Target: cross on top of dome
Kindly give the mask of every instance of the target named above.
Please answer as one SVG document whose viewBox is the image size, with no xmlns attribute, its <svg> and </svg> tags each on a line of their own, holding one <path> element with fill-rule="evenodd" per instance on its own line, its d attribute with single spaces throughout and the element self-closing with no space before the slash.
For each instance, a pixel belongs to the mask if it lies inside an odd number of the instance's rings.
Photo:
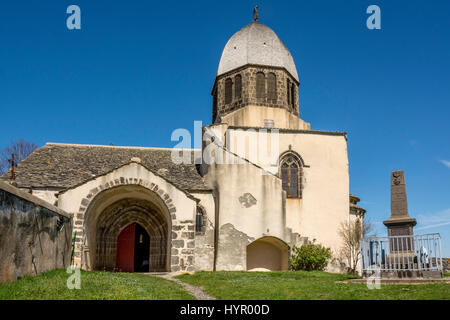
<svg viewBox="0 0 450 320">
<path fill-rule="evenodd" d="M 253 12 L 253 22 L 257 22 L 258 18 L 258 5 L 255 5 Z"/>
</svg>

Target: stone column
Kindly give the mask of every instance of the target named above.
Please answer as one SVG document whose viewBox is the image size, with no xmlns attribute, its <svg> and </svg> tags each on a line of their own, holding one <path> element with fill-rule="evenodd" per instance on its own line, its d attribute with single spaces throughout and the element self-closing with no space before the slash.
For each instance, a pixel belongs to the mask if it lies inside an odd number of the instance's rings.
<svg viewBox="0 0 450 320">
<path fill-rule="evenodd" d="M 413 228 L 416 224 L 416 219 L 409 217 L 408 212 L 405 178 L 403 171 L 399 170 L 391 173 L 391 217 L 382 223 L 388 228 L 388 236 L 413 236 Z M 410 259 L 409 261 L 413 264 L 414 255 L 414 242 L 411 237 L 406 237 L 404 238 L 394 238 L 389 240 L 390 252 L 389 256 L 387 258 L 387 263 L 393 263 L 397 265 L 403 263 L 405 258 Z M 401 256 L 403 260 L 400 259 Z"/>
<path fill-rule="evenodd" d="M 400 170 L 391 173 L 391 214 L 390 218 L 384 221 L 384 225 L 388 228 L 388 236 L 413 235 L 413 228 L 416 224 L 416 219 L 409 217 L 408 210 L 404 172 Z"/>
</svg>

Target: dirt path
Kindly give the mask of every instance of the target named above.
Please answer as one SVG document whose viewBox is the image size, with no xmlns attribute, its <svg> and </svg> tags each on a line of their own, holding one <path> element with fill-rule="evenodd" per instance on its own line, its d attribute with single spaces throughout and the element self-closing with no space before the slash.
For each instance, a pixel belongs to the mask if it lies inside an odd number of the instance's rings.
<svg viewBox="0 0 450 320">
<path fill-rule="evenodd" d="M 154 275 L 163 278 L 167 280 L 173 281 L 179 284 L 183 287 L 192 295 L 198 300 L 215 300 L 217 299 L 205 293 L 202 288 L 185 283 L 178 279 L 174 278 L 177 274 L 178 273 L 167 273 L 165 274 L 156 274 Z"/>
</svg>

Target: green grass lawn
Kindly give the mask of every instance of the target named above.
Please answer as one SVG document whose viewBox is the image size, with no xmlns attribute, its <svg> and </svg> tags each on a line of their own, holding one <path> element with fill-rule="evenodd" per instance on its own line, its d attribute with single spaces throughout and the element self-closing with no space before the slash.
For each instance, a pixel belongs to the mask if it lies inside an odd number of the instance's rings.
<svg viewBox="0 0 450 320">
<path fill-rule="evenodd" d="M 0 300 L 9 299 L 48 299 L 52 300 L 61 299 L 86 299 L 90 300 L 105 299 L 109 300 L 136 299 L 152 300 L 193 299 L 181 286 L 171 281 L 152 276 L 128 273 L 117 273 L 90 271 L 91 272 L 81 271 L 81 289 L 77 289 L 69 290 L 66 285 L 69 275 L 63 270 L 55 270 L 33 277 L 27 276 L 15 282 L 0 285 Z"/>
<path fill-rule="evenodd" d="M 193 285 L 203 287 L 207 293 L 219 299 L 230 299 L 234 300 L 243 299 L 279 300 L 292 299 L 450 299 L 450 284 L 398 285 L 381 285 L 381 290 L 369 290 L 365 284 L 347 283 L 338 283 L 355 277 L 347 275 L 313 271 L 309 272 L 304 271 L 290 272 L 198 272 L 192 275 L 184 274 L 176 278 Z M 109 300 L 124 299 L 166 300 L 175 299 L 194 299 L 179 284 L 153 276 L 127 273 L 116 273 L 92 271 L 81 271 L 81 290 L 69 290 L 66 285 L 69 275 L 63 270 L 55 270 L 33 277 L 28 276 L 15 282 L 0 285 L 0 300 L 5 299 L 105 299 Z"/>
<path fill-rule="evenodd" d="M 247 299 L 276 300 L 309 299 L 319 300 L 326 299 L 423 299 L 450 299 L 450 284 L 445 284 L 397 285 L 382 285 L 380 290 L 369 290 L 365 284 L 347 283 L 337 283 L 354 277 L 347 275 L 313 271 L 289 271 L 287 272 L 198 272 L 192 275 L 186 274 L 178 276 L 177 278 L 192 285 L 203 287 L 207 293 L 219 299 Z"/>
</svg>

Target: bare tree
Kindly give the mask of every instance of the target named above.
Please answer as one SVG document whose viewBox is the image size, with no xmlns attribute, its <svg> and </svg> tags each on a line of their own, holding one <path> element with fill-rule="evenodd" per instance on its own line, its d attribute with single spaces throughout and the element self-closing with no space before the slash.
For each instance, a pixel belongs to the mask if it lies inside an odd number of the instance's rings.
<svg viewBox="0 0 450 320">
<path fill-rule="evenodd" d="M 352 221 L 346 222 L 342 222 L 339 228 L 338 232 L 343 241 L 343 246 L 339 253 L 340 259 L 345 261 L 347 266 L 350 273 L 357 273 L 356 269 L 360 258 L 360 239 L 368 235 L 372 231 L 373 227 L 370 221 L 366 219 L 364 221 L 362 217 L 358 217 Z"/>
<path fill-rule="evenodd" d="M 25 159 L 29 155 L 37 148 L 36 144 L 32 142 L 28 142 L 21 138 L 20 138 L 9 145 L 0 151 L 0 175 L 4 174 L 11 166 L 12 155 L 14 155 L 14 160 L 15 164 L 16 164 Z"/>
</svg>

